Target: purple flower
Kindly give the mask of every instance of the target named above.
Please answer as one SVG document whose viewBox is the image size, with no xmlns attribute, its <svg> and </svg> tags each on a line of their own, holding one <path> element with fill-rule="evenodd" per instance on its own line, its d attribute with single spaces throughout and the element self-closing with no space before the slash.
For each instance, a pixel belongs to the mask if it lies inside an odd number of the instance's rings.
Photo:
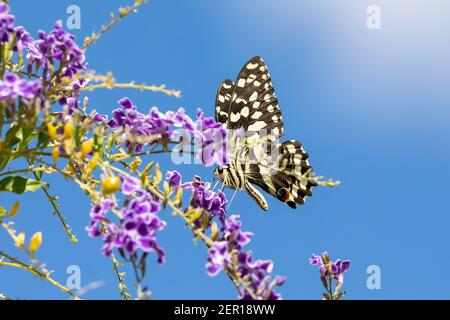
<svg viewBox="0 0 450 320">
<path fill-rule="evenodd" d="M 108 218 L 108 214 L 111 209 L 117 207 L 117 203 L 109 199 L 105 199 L 101 202 L 93 205 L 91 212 L 91 222 L 87 229 L 89 236 L 93 237 L 97 237 L 101 236 L 104 242 L 101 250 L 104 255 L 110 256 L 115 248 L 131 255 L 135 254 L 139 250 L 145 253 L 154 252 L 158 255 L 158 263 L 164 263 L 165 259 L 165 253 L 159 245 L 157 241 L 157 233 L 165 228 L 166 224 L 158 215 L 160 208 L 160 202 L 144 189 L 140 185 L 137 179 L 127 176 L 122 176 L 122 181 L 121 190 L 125 197 L 124 205 L 119 212 L 120 221 L 116 224 Z"/>
<path fill-rule="evenodd" d="M 195 176 L 192 182 L 182 184 L 181 186 L 183 189 L 187 189 L 192 192 L 191 203 L 191 207 L 196 209 L 201 208 L 209 212 L 212 217 L 217 216 L 223 221 L 226 213 L 225 208 L 227 201 L 225 195 L 222 191 L 216 192 L 210 190 L 210 183 L 202 182 L 200 177 Z"/>
<path fill-rule="evenodd" d="M 9 99 L 14 99 L 18 97 L 24 98 L 29 100 L 35 98 L 40 95 L 41 91 L 42 84 L 40 79 L 33 80 L 29 81 L 19 78 L 19 76 L 13 73 L 5 73 L 4 78 L 0 82 L 0 100 Z"/>
<path fill-rule="evenodd" d="M 4 45 L 2 44 L 9 42 L 14 31 L 14 25 L 15 17 L 11 14 L 10 14 L 8 6 L 4 3 L 0 3 L 0 44 Z"/>
<path fill-rule="evenodd" d="M 170 185 L 174 187 L 176 187 L 180 186 L 182 178 L 180 173 L 178 171 L 174 170 L 175 171 L 167 171 L 166 175 L 166 179 L 169 180 Z"/>
<path fill-rule="evenodd" d="M 239 265 L 237 269 L 242 278 L 250 281 L 252 290 L 256 294 L 258 299 L 267 300 L 277 300 L 281 299 L 281 295 L 275 292 L 274 288 L 281 285 L 285 282 L 286 278 L 281 276 L 276 276 L 272 281 L 271 278 L 273 267 L 273 262 L 269 260 L 254 260 L 251 251 L 245 252 L 241 251 L 238 256 Z M 242 289 L 240 299 L 243 300 L 248 300 L 253 299 L 248 290 Z"/>
<path fill-rule="evenodd" d="M 251 240 L 253 233 L 251 232 L 243 232 L 241 229 L 242 222 L 238 220 L 239 215 L 232 215 L 226 220 L 222 228 L 223 236 L 227 241 L 234 244 L 238 249 L 248 244 Z"/>
<path fill-rule="evenodd" d="M 343 260 L 339 259 L 335 261 L 335 265 L 337 266 L 338 270 L 337 269 L 337 274 L 342 274 L 348 270 L 350 266 L 350 261 L 348 260 Z"/>
<path fill-rule="evenodd" d="M 139 181 L 135 178 L 128 176 L 123 176 L 121 177 L 122 183 L 122 193 L 127 196 L 133 195 L 139 191 L 140 189 L 141 191 L 141 185 Z"/>
<path fill-rule="evenodd" d="M 101 222 L 106 221 L 106 216 L 109 211 L 113 208 L 117 206 L 117 203 L 109 199 L 105 199 L 103 202 L 94 204 L 94 205 L 91 209 L 90 213 L 91 221 L 90 225 L 86 229 L 90 237 L 97 237 L 101 235 Z"/>
<path fill-rule="evenodd" d="M 231 263 L 232 259 L 232 255 L 228 250 L 228 241 L 222 241 L 220 242 L 215 242 L 213 246 L 208 250 L 208 260 L 206 265 L 206 269 L 209 276 L 215 276 L 219 274 L 227 265 Z"/>
<path fill-rule="evenodd" d="M 313 254 L 311 258 L 309 258 L 310 265 L 313 266 L 321 266 L 323 265 L 322 258 L 318 255 Z"/>
</svg>

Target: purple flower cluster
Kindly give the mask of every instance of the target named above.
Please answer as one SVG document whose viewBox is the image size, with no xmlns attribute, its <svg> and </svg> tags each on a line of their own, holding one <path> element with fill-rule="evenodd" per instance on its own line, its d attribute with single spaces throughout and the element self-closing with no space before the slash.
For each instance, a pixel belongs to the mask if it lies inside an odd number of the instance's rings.
<svg viewBox="0 0 450 320">
<path fill-rule="evenodd" d="M 16 74 L 12 73 L 6 73 L 3 78 L 0 82 L 0 100 L 9 99 L 14 99 L 20 97 L 26 99 L 33 99 L 41 94 L 41 80 L 39 79 L 29 81 L 19 78 Z"/>
<path fill-rule="evenodd" d="M 154 106 L 147 115 L 138 111 L 136 107 L 129 98 L 124 98 L 119 101 L 120 108 L 115 109 L 112 113 L 112 118 L 108 123 L 109 127 L 113 129 L 122 129 L 127 148 L 133 146 L 136 152 L 140 152 L 145 145 L 151 145 L 164 140 L 169 141 L 172 134 L 171 125 L 181 127 L 184 119 L 184 110 L 181 109 L 176 112 L 169 112 L 165 114 L 160 113 Z"/>
<path fill-rule="evenodd" d="M 197 120 L 191 130 L 188 126 L 194 138 L 195 145 L 200 147 L 200 152 L 199 156 L 202 162 L 207 166 L 211 166 L 216 163 L 220 165 L 228 164 L 226 142 L 227 131 L 222 124 L 217 122 L 212 118 L 205 117 L 204 112 L 200 109 L 197 110 Z"/>
<path fill-rule="evenodd" d="M 310 265 L 314 266 L 318 266 L 321 277 L 325 277 L 330 276 L 341 281 L 343 278 L 343 274 L 349 269 L 350 265 L 350 260 L 344 260 L 338 259 L 335 261 L 328 261 L 327 263 L 328 258 L 328 254 L 324 252 L 325 259 L 318 255 L 313 254 L 311 258 L 309 259 Z"/>
<path fill-rule="evenodd" d="M 269 260 L 255 260 L 252 255 L 252 251 L 246 251 L 242 248 L 249 243 L 253 234 L 242 230 L 238 215 L 231 215 L 224 223 L 221 230 L 222 236 L 220 241 L 215 242 L 208 252 L 208 260 L 206 266 L 207 273 L 211 276 L 216 276 L 221 270 L 234 270 L 240 277 L 244 281 L 249 285 L 258 299 L 271 300 L 276 300 L 281 299 L 281 295 L 274 291 L 275 287 L 284 284 L 285 277 L 277 276 L 272 279 L 273 262 Z M 241 287 L 241 294 L 240 299 L 247 300 L 254 298 L 247 289 Z"/>
<path fill-rule="evenodd" d="M 28 60 L 28 71 L 33 67 L 37 74 L 40 67 L 47 69 L 46 73 L 43 72 L 40 79 L 29 81 L 19 79 L 16 75 L 6 74 L 3 80 L 0 80 L 0 99 L 21 97 L 27 99 L 31 99 L 38 95 L 43 91 L 42 87 L 43 77 L 47 80 L 51 80 L 59 83 L 64 76 L 73 79 L 72 89 L 78 90 L 83 84 L 83 80 L 76 79 L 74 76 L 78 71 L 86 69 L 84 52 L 78 47 L 75 37 L 63 29 L 61 20 L 56 22 L 53 30 L 48 34 L 41 30 L 38 33 L 38 39 L 34 40 L 23 26 L 14 26 L 15 18 L 9 11 L 9 7 L 4 3 L 0 3 L 0 45 L 13 40 L 13 50 L 19 53 L 20 58 L 25 56 Z"/>
<path fill-rule="evenodd" d="M 225 208 L 227 201 L 225 195 L 222 191 L 216 192 L 210 190 L 210 184 L 206 182 L 201 181 L 201 177 L 195 176 L 192 182 L 185 183 L 180 186 L 184 189 L 190 190 L 192 193 L 190 206 L 195 209 L 201 208 L 207 211 L 210 215 L 212 217 L 218 216 L 222 223 L 226 222 L 225 221 L 225 217 L 226 213 Z"/>
<path fill-rule="evenodd" d="M 0 44 L 3 44 L 9 42 L 14 31 L 14 25 L 15 17 L 11 14 L 10 14 L 8 6 L 4 3 L 0 3 Z"/>
<path fill-rule="evenodd" d="M 117 207 L 117 203 L 109 199 L 105 199 L 100 203 L 95 204 L 90 212 L 91 222 L 87 229 L 89 236 L 93 237 L 97 237 L 101 236 L 104 241 L 102 252 L 105 256 L 110 256 L 114 248 L 131 255 L 135 254 L 139 249 L 146 253 L 151 252 L 155 252 L 158 257 L 158 263 L 164 263 L 165 259 L 165 253 L 158 244 L 156 236 L 159 231 L 163 230 L 166 224 L 158 215 L 160 208 L 160 203 L 152 195 L 142 188 L 138 180 L 132 177 L 124 176 L 121 179 L 121 190 L 125 197 L 124 205 L 118 214 L 120 219 L 120 224 L 114 223 L 108 219 L 108 214 L 110 210 Z"/>
<path fill-rule="evenodd" d="M 86 69 L 84 52 L 79 47 L 74 36 L 63 29 L 61 21 L 57 21 L 54 26 L 54 28 L 48 35 L 40 29 L 38 33 L 39 38 L 37 40 L 33 40 L 25 30 L 21 27 L 16 28 L 16 33 L 18 41 L 18 46 L 22 46 L 26 48 L 28 53 L 27 56 L 30 64 L 36 63 L 42 67 L 48 67 L 56 61 L 63 64 L 62 72 L 61 76 L 72 78 L 78 71 Z"/>
<path fill-rule="evenodd" d="M 226 163 L 226 154 L 224 146 L 226 131 L 221 124 L 216 122 L 214 119 L 205 117 L 203 111 L 199 110 L 197 114 L 197 118 L 195 122 L 186 114 L 182 107 L 175 112 L 171 111 L 162 114 L 155 106 L 146 114 L 139 112 L 131 100 L 127 98 L 124 98 L 119 101 L 120 108 L 115 109 L 112 114 L 112 118 L 108 121 L 106 116 L 98 116 L 97 119 L 103 122 L 107 122 L 110 128 L 122 130 L 125 143 L 128 148 L 133 147 L 134 151 L 141 152 L 144 146 L 149 146 L 158 143 L 166 146 L 175 139 L 184 135 L 179 132 L 182 130 L 186 131 L 192 137 L 192 141 L 200 148 L 199 157 L 205 165 L 210 166 L 216 162 L 221 163 Z"/>
<path fill-rule="evenodd" d="M 272 261 L 266 260 L 255 260 L 252 256 L 252 252 L 243 250 L 245 246 L 250 243 L 253 233 L 242 230 L 242 224 L 239 220 L 239 215 L 232 215 L 226 219 L 226 212 L 225 208 L 227 201 L 225 194 L 221 191 L 215 192 L 210 189 L 210 184 L 202 181 L 200 177 L 195 176 L 193 181 L 181 184 L 181 187 L 192 192 L 190 207 L 196 209 L 204 209 L 209 215 L 207 220 L 208 224 L 205 229 L 210 227 L 214 218 L 217 216 L 221 224 L 220 233 L 213 244 L 208 251 L 208 257 L 206 265 L 206 270 L 209 276 L 216 276 L 222 271 L 233 271 L 240 276 L 241 280 L 246 282 L 258 299 L 281 299 L 280 295 L 274 291 L 275 287 L 281 285 L 285 281 L 284 277 L 277 276 L 272 280 L 272 273 L 273 265 Z M 181 180 L 181 176 L 177 173 L 168 171 L 166 178 L 171 181 L 175 179 L 177 184 Z M 242 287 L 240 299 L 253 299 L 252 294 L 248 290 Z M 198 228 L 201 225 L 196 221 Z"/>
<path fill-rule="evenodd" d="M 315 266 L 319 268 L 320 277 L 322 284 L 326 291 L 323 295 L 325 300 L 341 300 L 344 296 L 346 292 L 344 291 L 340 291 L 344 283 L 344 273 L 348 271 L 350 266 L 350 260 L 343 260 L 339 259 L 335 261 L 331 260 L 327 252 L 323 252 L 321 256 L 313 254 L 311 258 L 309 259 L 310 265 Z M 336 281 L 335 287 L 333 289 L 333 283 L 335 279 Z"/>
<path fill-rule="evenodd" d="M 41 30 L 38 31 L 38 39 L 34 40 L 23 26 L 14 27 L 15 17 L 10 13 L 7 5 L 0 2 L 0 43 L 2 44 L 11 40 L 13 33 L 16 37 L 16 41 L 14 45 L 14 50 L 22 53 L 26 48 L 28 61 L 31 66 L 35 62 L 38 66 L 47 68 L 52 64 L 58 62 L 63 65 L 52 67 L 56 70 L 60 68 L 62 71 L 59 78 L 63 76 L 71 78 L 79 71 L 86 69 L 85 58 L 84 52 L 77 45 L 75 36 L 66 31 L 62 27 L 62 21 L 57 21 L 54 26 L 54 29 L 48 34 Z"/>
</svg>

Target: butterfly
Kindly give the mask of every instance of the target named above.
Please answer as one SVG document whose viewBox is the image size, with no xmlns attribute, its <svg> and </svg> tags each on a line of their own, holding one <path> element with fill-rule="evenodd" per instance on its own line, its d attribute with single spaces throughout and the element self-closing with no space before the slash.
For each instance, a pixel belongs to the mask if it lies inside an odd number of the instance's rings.
<svg viewBox="0 0 450 320">
<path fill-rule="evenodd" d="M 303 148 L 300 142 L 293 140 L 286 141 L 282 143 L 278 142 L 284 133 L 282 116 L 267 67 L 262 58 L 257 56 L 249 60 L 243 67 L 234 83 L 229 79 L 222 82 L 217 92 L 215 110 L 215 120 L 223 125 L 227 130 L 227 144 L 235 149 L 229 153 L 229 159 L 226 165 L 220 165 L 214 169 L 214 176 L 223 183 L 223 187 L 228 187 L 236 190 L 231 201 L 238 190 L 245 190 L 263 210 L 268 211 L 269 207 L 266 199 L 256 186 L 293 208 L 298 204 L 302 205 L 312 193 L 311 189 L 318 184 L 312 177 L 312 168 L 307 160 L 308 154 Z"/>
</svg>

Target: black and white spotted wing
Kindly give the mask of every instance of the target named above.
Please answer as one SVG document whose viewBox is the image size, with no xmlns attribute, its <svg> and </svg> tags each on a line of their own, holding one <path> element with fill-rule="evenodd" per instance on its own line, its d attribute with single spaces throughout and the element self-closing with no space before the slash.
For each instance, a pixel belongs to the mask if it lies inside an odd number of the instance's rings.
<svg viewBox="0 0 450 320">
<path fill-rule="evenodd" d="M 268 170 L 260 164 L 252 164 L 250 170 L 253 173 L 247 178 L 251 183 L 259 186 L 264 190 L 281 201 L 287 203 L 290 207 L 295 208 L 297 204 L 303 205 L 308 197 L 312 195 L 311 189 L 317 185 L 316 181 L 310 178 L 312 168 L 307 160 L 309 155 L 303 148 L 300 142 L 294 140 L 290 140 L 284 142 L 278 146 L 276 163 L 269 164 L 271 170 Z M 272 172 L 269 174 L 265 174 L 266 171 Z"/>
<path fill-rule="evenodd" d="M 216 98 L 216 121 L 220 122 L 225 124 L 227 129 L 237 129 L 242 128 L 248 132 L 259 132 L 263 130 L 277 138 L 281 137 L 284 132 L 283 123 L 281 113 L 268 70 L 262 58 L 256 56 L 248 61 L 241 70 L 234 84 L 231 80 L 225 80 L 221 85 L 218 90 Z"/>
</svg>

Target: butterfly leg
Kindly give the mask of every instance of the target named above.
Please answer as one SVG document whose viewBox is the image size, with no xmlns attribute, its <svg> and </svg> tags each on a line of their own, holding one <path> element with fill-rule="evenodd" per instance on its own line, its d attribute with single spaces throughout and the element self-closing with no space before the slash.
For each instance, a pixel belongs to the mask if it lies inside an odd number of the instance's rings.
<svg viewBox="0 0 450 320">
<path fill-rule="evenodd" d="M 214 191 L 217 186 L 220 182 L 218 179 L 211 190 Z M 214 183 L 214 180 L 213 181 Z"/>
<path fill-rule="evenodd" d="M 268 211 L 269 207 L 267 201 L 261 193 L 252 183 L 248 182 L 248 180 L 245 180 L 244 185 L 244 187 L 247 192 L 253 199 L 264 211 Z"/>
<path fill-rule="evenodd" d="M 230 208 L 231 204 L 233 201 L 238 191 L 238 189 L 235 189 L 235 190 L 229 203 L 228 202 L 227 210 Z"/>
</svg>

